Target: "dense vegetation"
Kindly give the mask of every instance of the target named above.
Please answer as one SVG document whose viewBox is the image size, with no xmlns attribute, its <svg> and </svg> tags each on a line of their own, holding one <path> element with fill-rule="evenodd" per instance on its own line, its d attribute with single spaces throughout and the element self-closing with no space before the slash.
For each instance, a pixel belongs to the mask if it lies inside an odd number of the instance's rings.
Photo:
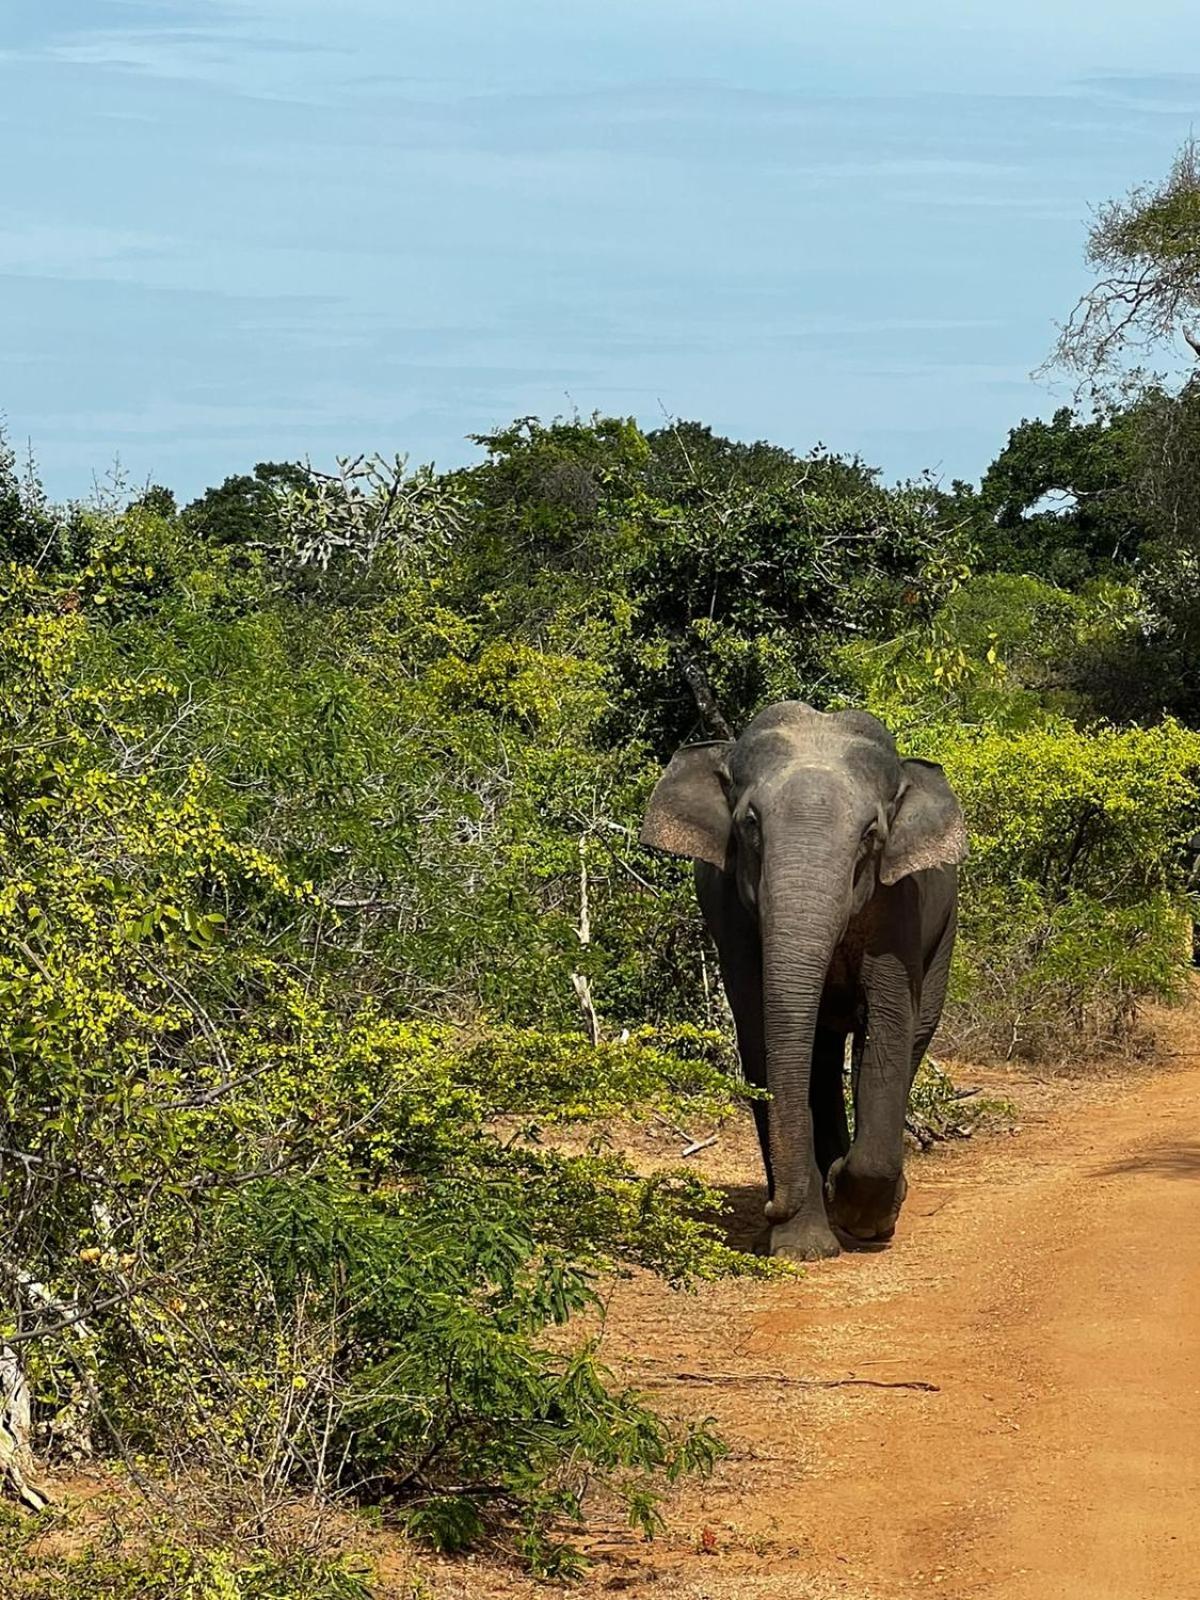
<svg viewBox="0 0 1200 1600">
<path fill-rule="evenodd" d="M 690 1173 L 638 1174 L 599 1129 L 621 1117 L 719 1115 L 737 1094 L 736 1070 L 685 868 L 637 849 L 639 811 L 665 756 L 781 697 L 870 706 L 914 753 L 945 763 L 974 836 L 946 1045 L 982 1056 L 1053 1057 L 1125 1043 L 1142 999 L 1177 995 L 1192 953 L 1185 850 L 1200 805 L 1199 390 L 1146 381 L 1118 398 L 1017 427 L 979 486 L 887 485 L 859 460 L 730 442 L 693 423 L 644 432 L 628 419 L 523 421 L 481 440 L 481 463 L 446 475 L 360 458 L 327 475 L 297 464 L 263 464 L 180 508 L 164 487 L 99 505 L 58 508 L 0 455 L 0 1004 L 6 1049 L 0 1062 L 0 1459 L 11 1486 L 38 1500 L 31 1442 L 49 1460 L 120 1455 L 139 1480 L 220 1484 L 220 1515 L 267 1530 L 300 1497 L 370 1502 L 443 1550 L 502 1536 L 540 1572 L 569 1571 L 573 1556 L 554 1536 L 598 1483 L 652 1529 L 654 1481 L 707 1466 L 720 1446 L 706 1429 L 676 1430 L 613 1379 L 583 1333 L 605 1275 L 639 1265 L 677 1281 L 768 1266 L 730 1251 L 708 1216 L 720 1200 Z M 364 1594 L 359 1577 L 299 1552 L 243 1567 L 168 1539 L 130 1594 Z M 122 1593 L 116 1564 L 55 1573 L 46 1592 Z"/>
</svg>

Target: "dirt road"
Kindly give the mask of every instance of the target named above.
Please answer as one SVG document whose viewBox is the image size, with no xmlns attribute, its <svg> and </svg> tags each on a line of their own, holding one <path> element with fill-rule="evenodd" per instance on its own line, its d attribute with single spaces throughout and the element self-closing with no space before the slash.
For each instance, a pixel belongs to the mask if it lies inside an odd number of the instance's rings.
<svg viewBox="0 0 1200 1600">
<path fill-rule="evenodd" d="M 593 1564 L 580 1596 L 619 1592 L 635 1600 L 857 1600 L 943 1595 L 955 1600 L 1200 1600 L 1200 992 L 1192 1006 L 1161 1021 L 1166 1068 L 1043 1082 L 1019 1073 L 968 1076 L 1016 1103 L 1016 1124 L 910 1162 L 908 1200 L 892 1245 L 843 1255 L 791 1281 L 724 1281 L 683 1295 L 644 1275 L 617 1288 L 603 1338 L 606 1359 L 671 1415 L 714 1418 L 731 1451 L 708 1481 L 681 1486 L 665 1500 L 666 1531 L 648 1544 L 596 1504 L 587 1549 Z M 432 1563 L 379 1529 L 370 1543 L 386 1593 L 463 1600 L 546 1596 L 548 1589 L 484 1556 Z M 734 1200 L 733 1236 L 746 1247 L 762 1222 L 763 1189 L 750 1117 L 725 1129 L 701 1159 Z M 648 1161 L 676 1156 L 678 1140 L 656 1150 L 643 1128 L 631 1147 Z"/>
<path fill-rule="evenodd" d="M 669 1534 L 648 1547 L 617 1531 L 596 1543 L 595 1588 L 695 1600 L 736 1597 L 847 1596 L 868 1600 L 932 1593 L 1003 1600 L 1181 1600 L 1200 1595 L 1200 1058 L 1180 1068 L 1113 1085 L 1023 1087 L 1021 1124 L 1011 1137 L 983 1139 L 912 1167 L 912 1188 L 898 1235 L 889 1250 L 841 1256 L 790 1285 L 722 1284 L 683 1298 L 648 1282 L 628 1285 L 614 1303 L 607 1353 L 670 1410 L 714 1414 L 733 1451 L 707 1486 L 685 1490 L 668 1505 Z M 745 1206 L 758 1212 L 750 1137 L 731 1156 L 747 1183 Z"/>
</svg>

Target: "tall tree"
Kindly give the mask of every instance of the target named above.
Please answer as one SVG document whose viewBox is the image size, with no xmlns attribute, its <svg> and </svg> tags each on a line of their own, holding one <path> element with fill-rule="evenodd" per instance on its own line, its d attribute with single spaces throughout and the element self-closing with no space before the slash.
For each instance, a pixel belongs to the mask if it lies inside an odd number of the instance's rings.
<svg viewBox="0 0 1200 1600">
<path fill-rule="evenodd" d="M 1083 387 L 1101 385 L 1134 358 L 1149 355 L 1182 336 L 1200 352 L 1200 343 L 1193 342 L 1188 320 L 1200 316 L 1200 144 L 1190 136 L 1180 149 L 1165 180 L 1135 187 L 1127 196 L 1100 205 L 1089 230 L 1086 257 L 1096 277 L 1063 326 L 1048 366 L 1061 366 L 1077 374 Z"/>
</svg>

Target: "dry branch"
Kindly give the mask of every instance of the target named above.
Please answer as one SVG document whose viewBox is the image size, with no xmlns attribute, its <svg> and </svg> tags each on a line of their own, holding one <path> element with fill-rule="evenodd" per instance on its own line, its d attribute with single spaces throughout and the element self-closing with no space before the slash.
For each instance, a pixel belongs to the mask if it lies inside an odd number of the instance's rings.
<svg viewBox="0 0 1200 1600">
<path fill-rule="evenodd" d="M 694 658 L 686 657 L 682 664 L 682 673 L 694 699 L 704 727 L 711 737 L 724 740 L 732 740 L 735 736 L 731 727 L 721 711 L 705 674 Z"/>
<path fill-rule="evenodd" d="M 891 1381 L 852 1377 L 837 1379 L 798 1378 L 781 1373 L 698 1373 L 687 1370 L 662 1375 L 663 1381 L 694 1383 L 709 1386 L 735 1387 L 768 1384 L 790 1387 L 829 1389 L 852 1387 L 905 1390 L 934 1393 L 942 1392 L 939 1385 L 923 1380 L 901 1380 Z"/>
</svg>

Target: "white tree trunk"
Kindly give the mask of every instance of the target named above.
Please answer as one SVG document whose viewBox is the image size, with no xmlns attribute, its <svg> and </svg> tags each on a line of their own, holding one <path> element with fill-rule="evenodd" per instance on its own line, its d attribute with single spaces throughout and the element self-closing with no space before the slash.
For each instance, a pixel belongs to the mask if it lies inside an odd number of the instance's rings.
<svg viewBox="0 0 1200 1600">
<path fill-rule="evenodd" d="M 19 1349 L 0 1343 L 0 1488 L 37 1512 L 47 1505 L 47 1497 L 35 1484 L 35 1464 L 31 1445 L 32 1417 L 31 1396 Z"/>
<path fill-rule="evenodd" d="M 587 839 L 585 834 L 579 840 L 580 868 L 580 913 L 577 936 L 582 950 L 587 950 L 591 942 L 590 904 L 586 854 Z M 601 1027 L 587 976 L 579 972 L 571 974 L 571 981 L 577 995 L 586 1022 L 589 1039 L 594 1048 L 601 1042 Z"/>
</svg>

